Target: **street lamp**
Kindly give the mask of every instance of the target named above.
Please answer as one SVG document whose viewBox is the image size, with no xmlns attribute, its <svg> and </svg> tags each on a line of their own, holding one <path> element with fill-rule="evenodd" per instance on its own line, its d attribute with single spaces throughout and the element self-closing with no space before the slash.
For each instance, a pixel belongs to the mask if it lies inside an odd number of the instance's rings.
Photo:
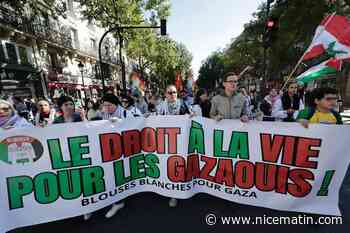
<svg viewBox="0 0 350 233">
<path fill-rule="evenodd" d="M 80 61 L 78 65 L 78 67 L 81 73 L 82 81 L 83 88 L 84 92 L 84 98 L 86 98 L 86 92 L 85 87 L 83 74 L 84 72 L 84 64 Z"/>
</svg>

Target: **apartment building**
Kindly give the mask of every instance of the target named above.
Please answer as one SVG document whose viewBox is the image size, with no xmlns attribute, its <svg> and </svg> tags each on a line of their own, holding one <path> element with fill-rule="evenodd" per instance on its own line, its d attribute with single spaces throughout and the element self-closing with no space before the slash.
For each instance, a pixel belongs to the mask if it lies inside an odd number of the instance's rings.
<svg viewBox="0 0 350 233">
<path fill-rule="evenodd" d="M 79 3 L 70 0 L 66 0 L 67 12 L 66 17 L 53 18 L 43 12 L 39 15 L 20 15 L 5 5 L 0 5 L 0 95 L 15 95 L 25 97 L 56 97 L 63 93 L 68 94 L 77 98 L 99 96 L 103 87 L 100 78 L 100 67 L 98 59 L 98 43 L 105 30 L 92 21 L 83 20 L 79 12 Z M 102 56 L 106 87 L 114 91 L 121 84 L 118 48 L 117 40 L 109 34 L 102 43 Z M 129 68 L 125 54 L 123 54 L 124 60 Z"/>
</svg>

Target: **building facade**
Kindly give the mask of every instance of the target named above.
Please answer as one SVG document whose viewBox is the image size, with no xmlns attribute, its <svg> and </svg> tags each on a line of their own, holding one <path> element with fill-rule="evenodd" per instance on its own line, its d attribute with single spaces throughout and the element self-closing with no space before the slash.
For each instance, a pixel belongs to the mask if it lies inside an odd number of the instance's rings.
<svg viewBox="0 0 350 233">
<path fill-rule="evenodd" d="M 43 12 L 41 15 L 20 15 L 5 5 L 0 5 L 0 95 L 15 95 L 25 97 L 57 97 L 63 93 L 82 99 L 100 95 L 102 88 L 100 77 L 100 67 L 98 59 L 98 43 L 105 30 L 97 26 L 94 22 L 83 20 L 79 12 L 79 3 L 72 0 L 67 0 L 66 4 L 67 8 L 66 17 L 59 16 L 56 20 Z M 118 42 L 112 35 L 107 35 L 102 44 L 102 59 L 104 64 L 105 84 L 107 88 L 115 91 L 116 87 L 121 83 L 118 61 Z M 123 54 L 124 60 L 128 66 L 125 54 Z"/>
</svg>

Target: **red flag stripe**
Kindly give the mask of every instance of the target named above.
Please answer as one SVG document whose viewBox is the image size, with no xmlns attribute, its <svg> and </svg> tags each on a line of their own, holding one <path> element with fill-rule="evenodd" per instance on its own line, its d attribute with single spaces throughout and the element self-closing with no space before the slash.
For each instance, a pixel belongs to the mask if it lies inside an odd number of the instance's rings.
<svg viewBox="0 0 350 233">
<path fill-rule="evenodd" d="M 326 64 L 326 65 L 335 69 L 339 71 L 341 70 L 342 61 L 338 59 L 330 59 Z"/>
<path fill-rule="evenodd" d="M 326 31 L 327 31 L 335 37 L 336 37 L 339 42 L 345 45 L 350 46 L 350 24 L 349 20 L 345 17 L 343 16 L 336 15 L 332 16 L 327 16 L 322 22 L 321 25 L 325 26 Z"/>
<path fill-rule="evenodd" d="M 308 60 L 321 55 L 325 52 L 325 49 L 323 45 L 321 44 L 314 46 L 310 51 L 306 53 L 303 59 L 304 60 Z"/>
</svg>

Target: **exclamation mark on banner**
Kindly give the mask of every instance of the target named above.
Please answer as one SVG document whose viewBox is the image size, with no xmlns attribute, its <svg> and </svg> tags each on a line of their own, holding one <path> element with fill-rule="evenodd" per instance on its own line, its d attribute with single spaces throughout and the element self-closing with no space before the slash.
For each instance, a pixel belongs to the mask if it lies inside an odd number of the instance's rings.
<svg viewBox="0 0 350 233">
<path fill-rule="evenodd" d="M 317 194 L 317 196 L 328 196 L 328 188 L 334 175 L 335 171 L 336 170 L 328 170 L 328 172 L 327 170 L 323 179 L 321 187 Z"/>
</svg>

